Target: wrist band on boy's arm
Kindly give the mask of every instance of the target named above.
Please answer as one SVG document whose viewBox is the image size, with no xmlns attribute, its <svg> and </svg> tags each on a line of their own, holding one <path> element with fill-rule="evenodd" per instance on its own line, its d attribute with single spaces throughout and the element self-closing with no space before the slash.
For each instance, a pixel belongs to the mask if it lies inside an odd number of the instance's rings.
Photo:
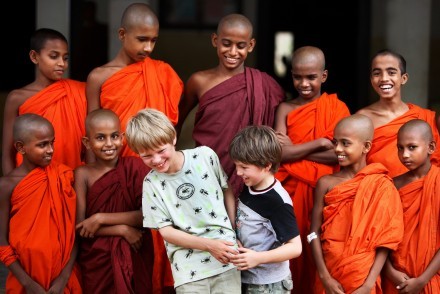
<svg viewBox="0 0 440 294">
<path fill-rule="evenodd" d="M 317 238 L 318 237 L 316 233 L 314 232 L 313 232 L 308 235 L 307 236 L 307 242 L 310 244 L 312 240 Z"/>
</svg>

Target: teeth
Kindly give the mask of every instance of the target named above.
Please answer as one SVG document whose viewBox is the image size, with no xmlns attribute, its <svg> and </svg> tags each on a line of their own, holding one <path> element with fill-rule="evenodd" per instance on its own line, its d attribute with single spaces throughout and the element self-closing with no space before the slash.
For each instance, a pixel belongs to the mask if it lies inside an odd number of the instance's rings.
<svg viewBox="0 0 440 294">
<path fill-rule="evenodd" d="M 342 155 L 338 155 L 337 158 L 339 159 L 343 159 L 347 157 L 343 155 Z"/>
<path fill-rule="evenodd" d="M 379 87 L 383 90 L 388 90 L 392 88 L 392 86 L 390 85 L 384 85 Z"/>
</svg>

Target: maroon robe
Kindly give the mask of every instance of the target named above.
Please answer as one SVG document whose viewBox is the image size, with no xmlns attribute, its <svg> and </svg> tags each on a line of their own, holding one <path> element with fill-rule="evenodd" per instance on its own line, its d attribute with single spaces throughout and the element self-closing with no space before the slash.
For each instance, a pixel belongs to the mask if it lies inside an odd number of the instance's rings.
<svg viewBox="0 0 440 294">
<path fill-rule="evenodd" d="M 199 107 L 195 116 L 195 123 L 193 133 L 193 138 L 197 146 L 205 145 L 213 149 L 219 157 L 221 164 L 227 175 L 234 191 L 234 195 L 237 197 L 243 185 L 241 178 L 236 175 L 235 170 L 235 165 L 229 157 L 228 152 L 229 145 L 236 133 L 243 128 L 250 125 L 267 125 L 273 127 L 276 108 L 285 98 L 285 93 L 281 86 L 269 75 L 256 69 L 245 67 L 244 73 L 238 74 L 208 90 L 199 100 Z"/>
<path fill-rule="evenodd" d="M 79 261 L 82 272 L 84 293 L 152 293 L 152 276 L 154 257 L 152 238 L 150 230 L 145 230 L 143 243 L 141 249 L 137 252 L 133 251 L 130 245 L 124 238 L 115 236 L 90 238 L 82 238 Z M 98 212 L 110 213 L 131 211 L 141 209 L 142 189 L 143 180 L 150 169 L 142 163 L 142 159 L 135 157 L 120 157 L 115 168 L 105 174 L 93 184 L 92 188 L 88 192 L 86 203 L 86 218 Z"/>
</svg>

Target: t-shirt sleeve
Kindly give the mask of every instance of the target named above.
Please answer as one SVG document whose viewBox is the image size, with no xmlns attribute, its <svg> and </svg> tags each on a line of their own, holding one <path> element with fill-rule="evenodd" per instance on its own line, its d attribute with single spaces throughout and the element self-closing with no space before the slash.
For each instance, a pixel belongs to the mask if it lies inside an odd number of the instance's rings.
<svg viewBox="0 0 440 294">
<path fill-rule="evenodd" d="M 271 216 L 270 220 L 275 231 L 277 235 L 277 239 L 282 243 L 284 243 L 294 238 L 299 235 L 299 231 L 294 211 L 291 205 L 287 203 L 283 204 L 278 207 Z"/>
<path fill-rule="evenodd" d="M 165 206 L 161 196 L 155 187 L 153 182 L 154 180 L 148 177 L 148 174 L 144 180 L 143 184 L 142 203 L 143 227 L 149 228 L 153 228 L 158 229 L 167 226 L 172 225 L 172 219 L 168 211 Z"/>
<path fill-rule="evenodd" d="M 228 178 L 220 163 L 218 156 L 215 152 L 215 151 L 210 148 L 206 146 L 204 146 L 204 151 L 206 155 L 209 159 L 209 163 L 212 167 L 219 182 L 219 183 L 223 190 L 227 189 L 228 187 Z"/>
</svg>

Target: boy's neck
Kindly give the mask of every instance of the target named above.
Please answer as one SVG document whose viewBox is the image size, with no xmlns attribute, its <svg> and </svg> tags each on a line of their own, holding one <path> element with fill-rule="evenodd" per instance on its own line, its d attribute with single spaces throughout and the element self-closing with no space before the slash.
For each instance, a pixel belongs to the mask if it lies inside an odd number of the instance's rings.
<svg viewBox="0 0 440 294">
<path fill-rule="evenodd" d="M 169 174 L 173 174 L 178 172 L 183 168 L 184 160 L 185 162 L 185 157 L 182 151 L 176 151 L 175 154 L 172 159 L 170 157 L 170 164 L 169 169 L 164 173 Z"/>
<path fill-rule="evenodd" d="M 256 185 L 251 187 L 252 190 L 256 191 L 260 191 L 265 190 L 272 186 L 275 182 L 275 178 L 273 174 L 270 173 Z"/>
</svg>

